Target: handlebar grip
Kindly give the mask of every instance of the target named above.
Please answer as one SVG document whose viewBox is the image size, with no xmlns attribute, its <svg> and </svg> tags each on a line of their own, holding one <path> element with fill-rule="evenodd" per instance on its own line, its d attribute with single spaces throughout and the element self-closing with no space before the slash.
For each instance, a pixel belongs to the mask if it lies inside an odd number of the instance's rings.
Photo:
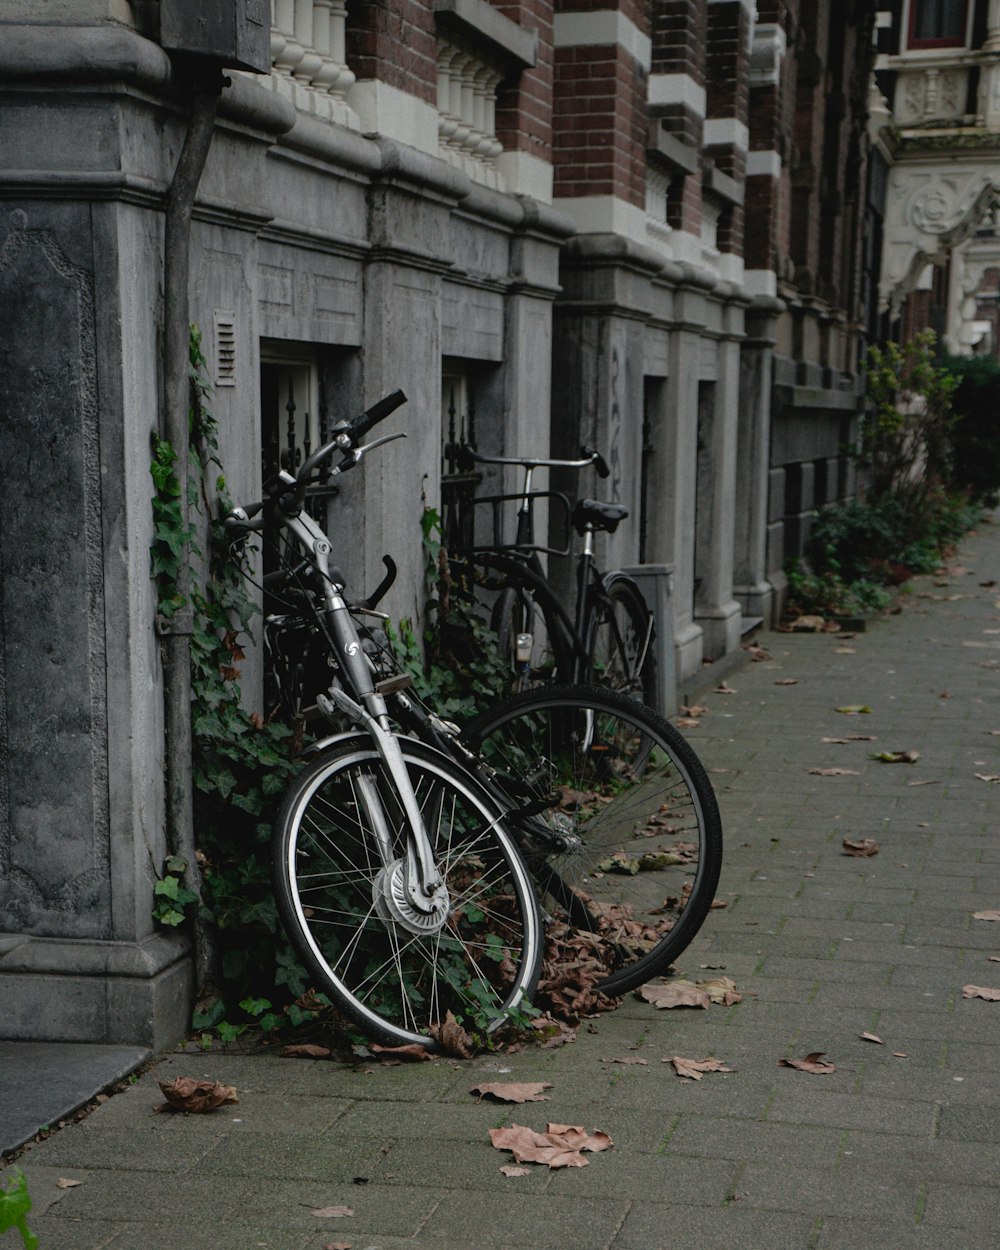
<svg viewBox="0 0 1000 1250">
<path fill-rule="evenodd" d="M 352 441 L 359 439 L 370 429 L 389 415 L 408 400 L 403 390 L 396 390 L 373 405 L 350 423 L 349 431 Z"/>
<path fill-rule="evenodd" d="M 598 476 L 603 479 L 607 478 L 610 474 L 610 469 L 607 463 L 601 455 L 595 449 L 586 446 L 581 449 L 581 455 L 592 460 Z"/>
</svg>

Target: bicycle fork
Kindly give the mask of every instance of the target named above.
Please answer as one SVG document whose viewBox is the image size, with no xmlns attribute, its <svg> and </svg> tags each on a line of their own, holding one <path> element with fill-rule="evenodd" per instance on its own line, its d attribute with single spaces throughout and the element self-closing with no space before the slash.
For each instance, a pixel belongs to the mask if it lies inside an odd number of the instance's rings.
<svg viewBox="0 0 1000 1250">
<path fill-rule="evenodd" d="M 448 889 L 436 866 L 434 853 L 399 742 L 391 729 L 384 697 L 374 688 L 372 674 L 347 605 L 329 569 L 330 546 L 326 537 L 311 533 L 308 519 L 299 517 L 291 524 L 302 527 L 312 541 L 315 561 L 323 579 L 326 616 L 346 684 L 357 693 L 358 700 L 339 687 L 330 687 L 329 698 L 320 695 L 317 705 L 328 715 L 337 709 L 370 735 L 403 814 L 406 830 L 406 851 L 398 857 L 393 831 L 375 777 L 363 774 L 358 780 L 358 794 L 375 837 L 383 866 L 376 878 L 374 904 L 381 919 L 395 921 L 415 933 L 437 932 L 445 925 L 449 910 Z"/>
</svg>

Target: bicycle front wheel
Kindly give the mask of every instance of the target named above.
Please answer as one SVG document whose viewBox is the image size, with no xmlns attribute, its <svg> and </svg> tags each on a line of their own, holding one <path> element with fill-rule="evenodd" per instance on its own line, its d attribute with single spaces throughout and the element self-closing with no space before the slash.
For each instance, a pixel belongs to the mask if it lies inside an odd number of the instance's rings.
<svg viewBox="0 0 1000 1250">
<path fill-rule="evenodd" d="M 612 581 L 602 600 L 597 603 L 590 619 L 588 634 L 588 650 L 592 680 L 601 685 L 637 698 L 652 701 L 655 688 L 651 616 L 644 600 L 633 584 L 622 581 Z"/>
<path fill-rule="evenodd" d="M 433 1031 L 450 1010 L 467 1030 L 490 1034 L 529 998 L 536 982 L 542 954 L 541 925 L 532 883 L 514 843 L 501 825 L 498 808 L 476 781 L 448 758 L 416 741 L 401 740 L 404 758 L 440 875 L 449 892 L 447 914 L 429 915 L 415 907 L 407 893 L 407 825 L 399 800 L 370 739 L 357 737 L 335 747 L 296 779 L 284 800 L 276 822 L 272 858 L 273 883 L 278 908 L 289 939 L 320 990 L 369 1033 L 392 1043 L 415 1043 L 436 1049 Z"/>
<path fill-rule="evenodd" d="M 603 972 L 597 987 L 611 997 L 624 993 L 662 972 L 689 946 L 710 909 L 721 868 L 722 846 L 721 820 L 712 786 L 696 754 L 673 726 L 634 700 L 601 688 L 565 686 L 516 696 L 470 722 L 462 732 L 467 743 L 495 773 L 493 784 L 504 790 L 511 810 L 508 817 L 549 909 L 587 956 L 598 960 Z"/>
</svg>

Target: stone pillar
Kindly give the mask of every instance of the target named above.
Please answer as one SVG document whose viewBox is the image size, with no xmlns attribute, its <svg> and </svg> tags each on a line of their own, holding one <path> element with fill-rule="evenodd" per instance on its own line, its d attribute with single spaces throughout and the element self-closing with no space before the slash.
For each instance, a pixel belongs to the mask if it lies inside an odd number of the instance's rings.
<svg viewBox="0 0 1000 1250">
<path fill-rule="evenodd" d="M 703 628 L 695 619 L 694 585 L 695 573 L 695 548 L 694 537 L 697 484 L 699 383 L 698 370 L 691 365 L 700 356 L 700 337 L 696 331 L 678 327 L 670 336 L 667 408 L 672 416 L 673 447 L 668 446 L 666 453 L 673 463 L 674 484 L 672 516 L 673 550 L 664 554 L 664 560 L 674 566 L 674 615 L 678 678 L 682 679 L 699 672 L 703 654 Z"/>
<path fill-rule="evenodd" d="M 769 477 L 771 387 L 777 315 L 784 307 L 777 301 L 763 296 L 757 298 L 747 312 L 747 337 L 741 345 L 739 409 L 734 545 L 734 595 L 741 604 L 746 617 L 770 622 L 772 588 L 767 576 L 768 484 Z"/>
</svg>

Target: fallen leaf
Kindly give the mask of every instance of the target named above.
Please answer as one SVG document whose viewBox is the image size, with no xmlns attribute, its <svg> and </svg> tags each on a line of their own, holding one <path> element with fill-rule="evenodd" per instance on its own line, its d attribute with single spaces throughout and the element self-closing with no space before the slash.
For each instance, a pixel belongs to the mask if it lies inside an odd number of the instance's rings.
<svg viewBox="0 0 1000 1250">
<path fill-rule="evenodd" d="M 321 1218 L 334 1218 L 349 1217 L 355 1214 L 354 1209 L 346 1206 L 330 1206 L 311 1210 L 311 1214 L 316 1217 Z"/>
<path fill-rule="evenodd" d="M 973 920 L 979 920 L 1000 922 L 1000 910 L 983 910 L 973 913 Z"/>
<path fill-rule="evenodd" d="M 638 995 L 658 1009 L 666 1009 L 680 1007 L 694 1007 L 707 1009 L 711 1001 L 707 993 L 691 982 L 681 984 L 667 985 L 645 985 L 637 991 Z"/>
<path fill-rule="evenodd" d="M 901 751 L 887 751 L 876 753 L 871 753 L 870 758 L 886 763 L 904 763 L 911 764 L 916 762 L 920 757 L 920 752 L 913 750 L 905 750 Z"/>
<path fill-rule="evenodd" d="M 585 1167 L 589 1161 L 582 1156 L 584 1151 L 593 1152 L 602 1151 L 613 1145 L 611 1138 L 605 1133 L 598 1131 L 588 1136 L 583 1127 L 548 1123 L 545 1133 L 539 1133 L 525 1126 L 515 1124 L 508 1127 L 490 1129 L 491 1142 L 495 1148 L 511 1151 L 517 1163 L 533 1162 L 546 1164 L 550 1169 L 565 1167 Z"/>
<path fill-rule="evenodd" d="M 694 704 L 696 705 L 682 705 L 679 710 L 683 716 L 697 717 L 708 714 L 710 710 L 707 706 Z"/>
<path fill-rule="evenodd" d="M 835 654 L 856 654 L 856 649 L 852 647 L 835 647 L 833 650 Z"/>
<path fill-rule="evenodd" d="M 431 1059 L 431 1053 L 426 1047 L 418 1043 L 405 1044 L 391 1047 L 375 1043 L 370 1043 L 369 1048 L 372 1054 L 385 1057 L 422 1061 Z"/>
<path fill-rule="evenodd" d="M 829 768 L 811 768 L 807 770 L 811 775 L 826 776 L 842 776 L 851 775 L 856 776 L 860 774 L 855 770 L 837 767 L 831 767 Z"/>
<path fill-rule="evenodd" d="M 603 1062 L 614 1063 L 625 1065 L 639 1065 L 644 1066 L 648 1065 L 648 1060 L 640 1057 L 622 1057 L 618 1058 L 604 1059 Z"/>
<path fill-rule="evenodd" d="M 860 1039 L 875 1043 L 881 1045 L 883 1044 L 882 1039 L 870 1032 L 864 1031 L 859 1036 Z"/>
<path fill-rule="evenodd" d="M 871 857 L 879 854 L 879 844 L 872 838 L 858 839 L 844 838 L 842 846 L 842 854 L 855 857 Z"/>
<path fill-rule="evenodd" d="M 332 1242 L 324 1244 L 323 1250 L 351 1250 L 352 1244 L 351 1242 Z"/>
<path fill-rule="evenodd" d="M 820 742 L 826 744 L 847 744 L 858 741 L 874 741 L 878 739 L 871 735 L 853 734 L 842 737 L 821 737 Z"/>
<path fill-rule="evenodd" d="M 499 1169 L 501 1173 L 509 1178 L 514 1177 L 519 1177 L 529 1175 L 530 1169 L 524 1167 L 512 1165 L 504 1165 Z"/>
<path fill-rule="evenodd" d="M 696 728 L 700 726 L 700 720 L 698 719 L 687 717 L 679 717 L 675 719 L 675 723 L 678 727 L 687 728 Z"/>
<path fill-rule="evenodd" d="M 870 705 L 847 705 L 834 708 L 839 713 L 847 715 L 869 714 L 873 711 Z"/>
<path fill-rule="evenodd" d="M 992 955 L 988 957 L 988 961 L 993 962 L 1000 962 L 1000 956 Z"/>
<path fill-rule="evenodd" d="M 798 684 L 798 679 L 792 678 L 783 678 L 775 680 L 774 684 L 780 686 L 792 686 Z"/>
<path fill-rule="evenodd" d="M 705 1073 L 714 1072 L 733 1072 L 734 1070 L 721 1061 L 714 1057 L 697 1060 L 676 1056 L 662 1061 L 671 1063 L 680 1077 L 696 1080 L 702 1080 Z"/>
<path fill-rule="evenodd" d="M 236 1088 L 216 1082 L 185 1077 L 179 1077 L 170 1082 L 158 1081 L 159 1086 L 167 1101 L 159 1106 L 157 1110 L 169 1109 L 191 1113 L 206 1113 L 220 1106 L 239 1104 Z"/>
<path fill-rule="evenodd" d="M 719 682 L 718 686 L 714 689 L 713 693 L 726 695 L 739 693 L 738 691 L 729 686 L 725 680 Z"/>
<path fill-rule="evenodd" d="M 912 780 L 906 783 L 908 787 L 917 787 L 935 784 L 939 784 L 938 779 L 924 779 L 920 780 Z"/>
<path fill-rule="evenodd" d="M 1000 775 L 991 775 L 976 773 L 975 775 L 977 779 L 989 783 L 995 783 L 1000 782 Z"/>
<path fill-rule="evenodd" d="M 972 998 L 979 998 L 988 1001 L 1000 1002 L 1000 989 L 994 988 L 976 986 L 971 984 L 963 987 L 963 997 L 967 999 Z"/>
<path fill-rule="evenodd" d="M 445 1020 L 439 1024 L 430 1026 L 429 1032 L 440 1044 L 445 1053 L 456 1058 L 465 1059 L 470 1059 L 474 1057 L 476 1045 L 472 1037 L 455 1018 L 454 1014 L 449 1010 L 446 1014 Z"/>
<path fill-rule="evenodd" d="M 56 1182 L 57 1187 L 61 1189 L 67 1189 L 76 1187 L 81 1185 L 85 1182 L 79 1180 L 59 1177 Z"/>
<path fill-rule="evenodd" d="M 836 1070 L 836 1066 L 832 1063 L 823 1059 L 824 1052 L 812 1052 L 803 1059 L 799 1060 L 793 1060 L 783 1059 L 779 1060 L 779 1066 L 787 1066 L 802 1071 L 814 1074 L 827 1074 Z"/>
<path fill-rule="evenodd" d="M 770 661 L 772 657 L 769 652 L 758 644 L 750 644 L 743 648 L 750 654 L 752 662 Z"/>
<path fill-rule="evenodd" d="M 283 1057 L 326 1058 L 331 1056 L 333 1052 L 330 1048 L 315 1044 L 304 1043 L 284 1046 L 279 1054 Z"/>
<path fill-rule="evenodd" d="M 816 615 L 801 615 L 790 622 L 782 628 L 791 632 L 823 632 L 827 627 L 827 622 L 823 617 Z"/>
<path fill-rule="evenodd" d="M 892 1052 L 892 1057 L 903 1058 L 909 1057 L 907 1052 Z"/>
<path fill-rule="evenodd" d="M 520 1103 L 550 1100 L 550 1097 L 541 1091 L 553 1088 L 550 1082 L 494 1082 L 481 1084 L 471 1088 L 470 1093 L 479 1095 L 481 1099 L 485 1097 L 499 1102 Z"/>
</svg>

